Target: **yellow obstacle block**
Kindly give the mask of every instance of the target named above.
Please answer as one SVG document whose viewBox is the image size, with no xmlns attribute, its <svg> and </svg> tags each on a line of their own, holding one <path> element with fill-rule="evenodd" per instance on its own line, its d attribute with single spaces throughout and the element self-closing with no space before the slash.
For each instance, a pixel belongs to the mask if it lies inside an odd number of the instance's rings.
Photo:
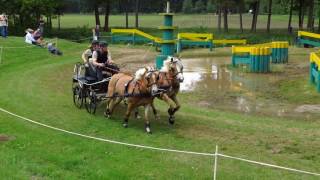
<svg viewBox="0 0 320 180">
<path fill-rule="evenodd" d="M 320 65 L 320 54 L 318 53 L 313 52 L 313 53 L 310 54 L 310 62 L 311 62 L 315 63 L 318 67 L 319 69 Z"/>
<path fill-rule="evenodd" d="M 226 39 L 221 39 L 217 40 L 213 40 L 213 43 L 216 44 L 242 44 L 244 45 L 248 42 L 244 39 L 240 40 Z"/>
<path fill-rule="evenodd" d="M 304 31 L 298 31 L 298 36 L 301 37 L 302 36 L 309 37 L 313 38 L 320 39 L 320 34 L 312 33 Z"/>
</svg>

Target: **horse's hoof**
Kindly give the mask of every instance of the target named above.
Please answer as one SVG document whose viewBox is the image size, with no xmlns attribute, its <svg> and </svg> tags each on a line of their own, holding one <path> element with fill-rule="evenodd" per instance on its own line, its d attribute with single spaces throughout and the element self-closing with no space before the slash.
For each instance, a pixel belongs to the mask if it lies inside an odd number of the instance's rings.
<svg viewBox="0 0 320 180">
<path fill-rule="evenodd" d="M 141 119 L 141 116 L 140 115 L 136 115 L 136 119 Z"/>
<path fill-rule="evenodd" d="M 170 116 L 169 119 L 169 123 L 170 125 L 174 125 L 175 121 L 175 120 L 174 116 Z"/>
<path fill-rule="evenodd" d="M 123 127 L 126 128 L 128 127 L 128 123 L 126 121 L 124 124 L 123 122 Z"/>
<path fill-rule="evenodd" d="M 161 120 L 160 115 L 156 115 L 155 118 L 155 120 L 160 121 Z"/>
<path fill-rule="evenodd" d="M 111 117 L 110 113 L 106 112 L 104 112 L 104 116 L 109 119 L 111 118 Z"/>
<path fill-rule="evenodd" d="M 150 128 L 150 125 L 146 125 L 145 130 L 148 134 L 152 134 L 152 132 Z"/>
</svg>

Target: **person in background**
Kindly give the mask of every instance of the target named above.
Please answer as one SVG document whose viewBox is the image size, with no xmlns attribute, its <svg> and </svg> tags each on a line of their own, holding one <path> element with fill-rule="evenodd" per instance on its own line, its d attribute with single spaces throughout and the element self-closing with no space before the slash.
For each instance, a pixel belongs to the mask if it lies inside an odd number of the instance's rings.
<svg viewBox="0 0 320 180">
<path fill-rule="evenodd" d="M 93 35 L 93 40 L 99 40 L 100 36 L 100 29 L 99 31 L 100 26 L 98 25 L 96 25 L 96 27 L 92 29 Z"/>
<path fill-rule="evenodd" d="M 26 28 L 25 34 L 26 32 L 25 38 L 25 42 L 29 44 L 38 45 L 39 45 L 36 40 L 35 38 L 34 40 L 33 34 L 34 32 L 35 31 L 29 28 L 27 30 Z"/>
<path fill-rule="evenodd" d="M 5 14 L 4 13 L 0 15 L 0 35 L 4 38 L 8 37 L 7 36 L 7 26 L 8 22 L 7 22 L 8 20 Z"/>
<path fill-rule="evenodd" d="M 55 47 L 55 43 L 48 43 L 47 46 L 48 51 L 53 54 L 56 55 L 62 56 L 61 55 L 63 54 L 60 50 Z"/>
</svg>

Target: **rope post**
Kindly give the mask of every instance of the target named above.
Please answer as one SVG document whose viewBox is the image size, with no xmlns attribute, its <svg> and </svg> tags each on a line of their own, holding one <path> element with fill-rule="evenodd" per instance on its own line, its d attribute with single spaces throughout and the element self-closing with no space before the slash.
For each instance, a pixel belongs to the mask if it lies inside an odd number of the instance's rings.
<svg viewBox="0 0 320 180">
<path fill-rule="evenodd" d="M 3 47 L 1 45 L 0 50 L 0 64 L 2 64 L 2 57 L 3 51 Z"/>
<path fill-rule="evenodd" d="M 213 180 L 216 180 L 217 168 L 218 153 L 218 145 L 216 145 L 216 147 L 214 157 L 214 169 Z"/>
</svg>

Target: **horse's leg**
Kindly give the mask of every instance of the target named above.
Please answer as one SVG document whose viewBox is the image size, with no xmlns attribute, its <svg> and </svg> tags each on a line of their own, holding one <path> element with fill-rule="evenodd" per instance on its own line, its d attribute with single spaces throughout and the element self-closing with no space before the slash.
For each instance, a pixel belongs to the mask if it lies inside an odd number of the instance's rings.
<svg viewBox="0 0 320 180">
<path fill-rule="evenodd" d="M 122 101 L 122 97 L 117 97 L 114 99 L 113 100 L 111 103 L 110 108 L 109 106 L 109 110 L 110 116 L 112 114 L 116 106 Z"/>
<path fill-rule="evenodd" d="M 169 120 L 168 118 L 170 124 L 173 125 L 174 123 L 174 115 L 173 117 L 174 111 L 177 107 L 176 103 L 166 94 L 163 94 L 162 99 L 170 106 L 168 110 L 169 118 Z"/>
<path fill-rule="evenodd" d="M 174 115 L 180 108 L 181 107 L 179 102 L 178 101 L 177 97 L 175 96 L 177 95 L 175 95 L 171 97 L 174 102 L 175 102 L 176 106 L 176 108 L 172 109 L 174 110 L 170 109 L 168 110 L 169 116 L 169 122 L 170 124 L 174 124 L 175 120 L 175 116 Z"/>
<path fill-rule="evenodd" d="M 149 114 L 151 107 L 151 106 L 152 105 L 149 104 L 145 105 L 145 131 L 150 134 L 152 133 L 150 127 Z"/>
<path fill-rule="evenodd" d="M 157 111 L 155 107 L 154 102 L 152 102 L 151 105 L 152 110 L 156 120 L 160 120 L 160 116 Z"/>
<path fill-rule="evenodd" d="M 137 108 L 139 107 L 135 108 L 135 114 L 134 114 L 136 119 L 141 119 L 141 116 L 139 114 L 139 108 Z"/>
<path fill-rule="evenodd" d="M 128 120 L 132 111 L 135 107 L 133 103 L 129 102 L 128 103 L 127 110 L 125 116 L 123 124 L 123 127 L 127 128 L 128 126 Z"/>
<path fill-rule="evenodd" d="M 110 107 L 114 100 L 114 98 L 108 98 L 106 102 L 106 108 L 104 114 L 105 117 L 110 118 L 111 117 L 110 108 Z"/>
</svg>

